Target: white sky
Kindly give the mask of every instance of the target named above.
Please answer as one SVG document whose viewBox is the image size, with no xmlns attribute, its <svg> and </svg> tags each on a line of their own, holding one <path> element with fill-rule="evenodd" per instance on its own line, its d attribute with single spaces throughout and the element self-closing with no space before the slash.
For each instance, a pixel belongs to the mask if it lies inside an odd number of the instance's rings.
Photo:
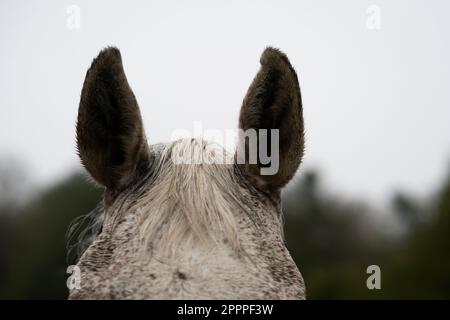
<svg viewBox="0 0 450 320">
<path fill-rule="evenodd" d="M 204 128 L 235 129 L 242 99 L 259 66 L 259 57 L 265 46 L 272 45 L 285 51 L 298 73 L 303 96 L 307 143 L 304 168 L 319 168 L 328 186 L 338 192 L 379 201 L 398 188 L 424 195 L 441 181 L 450 161 L 450 18 L 450 1 L 349 1 L 166 1 L 47 1 L 1 0 L 0 7 L 0 156 L 24 161 L 33 179 L 46 184 L 80 166 L 75 151 L 75 124 L 80 93 L 86 70 L 97 53 L 105 46 L 116 45 L 121 51 L 127 76 L 140 104 L 149 140 L 153 143 L 169 140 L 173 131 L 181 128 L 192 129 L 194 121 L 201 120 Z M 381 30 L 369 30 L 366 25 L 366 8 L 374 4 L 381 8 Z M 73 3 L 81 8 L 81 27 L 78 31 L 67 28 L 67 7 Z"/>
</svg>

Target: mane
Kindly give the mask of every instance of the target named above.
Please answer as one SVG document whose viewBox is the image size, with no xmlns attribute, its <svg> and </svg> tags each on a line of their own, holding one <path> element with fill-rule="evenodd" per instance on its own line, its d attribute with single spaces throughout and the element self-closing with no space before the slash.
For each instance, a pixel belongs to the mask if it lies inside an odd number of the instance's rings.
<svg viewBox="0 0 450 320">
<path fill-rule="evenodd" d="M 239 211 L 250 212 L 249 208 L 242 200 L 242 190 L 235 174 L 233 157 L 228 154 L 221 146 L 199 139 L 183 139 L 168 144 L 163 150 L 160 158 L 155 168 L 155 178 L 150 181 L 150 186 L 135 202 L 134 209 L 140 212 L 139 247 L 147 251 L 151 246 L 157 246 L 160 253 L 171 256 L 181 244 L 188 246 L 199 241 L 206 246 L 219 243 L 228 242 L 234 250 L 240 251 L 236 217 L 233 212 Z"/>
<path fill-rule="evenodd" d="M 94 209 L 87 214 L 77 217 L 71 221 L 68 228 L 65 236 L 66 240 L 66 262 L 68 266 L 75 263 L 80 259 L 82 255 L 95 239 L 101 231 L 104 218 L 104 202 L 100 201 Z"/>
<path fill-rule="evenodd" d="M 235 252 L 240 251 L 240 244 L 237 230 L 238 226 L 235 212 L 244 212 L 254 221 L 254 214 L 246 202 L 234 164 L 234 155 L 230 155 L 225 149 L 217 144 L 200 139 L 183 139 L 164 145 L 152 146 L 153 151 L 157 156 L 144 176 L 138 178 L 139 182 L 121 194 L 110 209 L 109 216 L 113 217 L 112 224 L 117 225 L 125 214 L 134 212 L 138 218 L 137 234 L 134 239 L 141 255 L 148 255 L 148 251 L 157 246 L 159 253 L 168 256 L 173 255 L 180 246 L 190 246 L 198 242 L 207 247 L 212 247 L 216 244 L 227 242 Z M 102 201 L 91 213 L 73 220 L 67 234 L 68 256 L 75 254 L 77 261 L 89 246 L 101 230 L 104 219 L 104 206 Z"/>
</svg>

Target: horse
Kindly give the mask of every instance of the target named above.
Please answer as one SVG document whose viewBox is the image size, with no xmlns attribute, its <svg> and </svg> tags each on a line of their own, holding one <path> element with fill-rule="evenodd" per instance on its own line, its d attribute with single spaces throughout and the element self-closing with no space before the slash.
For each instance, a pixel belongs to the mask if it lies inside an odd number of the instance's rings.
<svg viewBox="0 0 450 320">
<path fill-rule="evenodd" d="M 87 71 L 81 95 L 76 126 L 76 145 L 81 162 L 92 180 L 104 189 L 100 219 L 101 229 L 84 251 L 76 264 L 80 271 L 80 287 L 70 289 L 69 299 L 305 299 L 305 287 L 303 279 L 285 244 L 280 191 L 292 178 L 300 165 L 304 151 L 304 131 L 301 95 L 297 74 L 286 55 L 278 49 L 268 46 L 261 55 L 260 68 L 243 100 L 239 116 L 239 133 L 235 154 L 200 138 L 186 138 L 163 144 L 148 144 L 139 107 L 125 75 L 120 51 L 114 47 L 107 47 L 100 52 Z M 277 159 L 277 170 L 269 174 L 263 172 L 268 166 L 258 154 L 255 161 L 250 161 L 251 156 L 239 155 L 241 150 L 258 152 L 265 150 Z M 245 133 L 252 130 L 276 132 L 276 141 L 260 135 L 253 144 Z M 215 161 L 225 154 L 229 161 Z"/>
</svg>

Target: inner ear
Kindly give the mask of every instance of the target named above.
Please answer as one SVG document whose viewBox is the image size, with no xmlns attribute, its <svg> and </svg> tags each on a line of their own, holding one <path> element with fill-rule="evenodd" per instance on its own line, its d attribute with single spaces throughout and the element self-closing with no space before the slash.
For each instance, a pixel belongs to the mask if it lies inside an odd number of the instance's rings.
<svg viewBox="0 0 450 320">
<path fill-rule="evenodd" d="M 140 165 L 147 162 L 149 158 L 148 147 L 140 112 L 136 99 L 128 83 L 123 67 L 120 52 L 117 48 L 108 48 L 103 50 L 93 62 L 86 75 L 85 81 L 83 86 L 79 108 L 77 126 L 77 146 L 82 163 L 95 180 L 109 189 L 117 189 L 124 185 Z"/>
<path fill-rule="evenodd" d="M 294 175 L 302 159 L 304 147 L 304 132 L 301 95 L 297 75 L 286 55 L 277 49 L 268 47 L 263 53 L 260 60 L 261 68 L 252 83 L 244 99 L 239 118 L 240 133 L 238 147 L 238 152 L 244 152 L 246 156 L 240 165 L 245 173 L 256 183 L 261 187 L 267 189 L 278 189 L 284 186 Z M 252 129 L 256 134 L 256 141 L 251 141 L 248 133 Z M 253 157 L 252 163 L 252 153 L 256 153 Z"/>
</svg>

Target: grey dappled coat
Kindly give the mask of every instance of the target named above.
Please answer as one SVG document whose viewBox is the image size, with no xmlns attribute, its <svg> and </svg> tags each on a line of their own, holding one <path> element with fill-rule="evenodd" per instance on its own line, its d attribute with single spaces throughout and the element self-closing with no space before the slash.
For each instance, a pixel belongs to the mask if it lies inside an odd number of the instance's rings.
<svg viewBox="0 0 450 320">
<path fill-rule="evenodd" d="M 87 73 L 81 96 L 77 126 L 77 146 L 82 163 L 95 181 L 105 187 L 104 208 L 101 213 L 102 229 L 78 261 L 81 274 L 80 288 L 71 290 L 69 298 L 76 299 L 305 299 L 305 288 L 301 275 L 287 249 L 283 238 L 280 190 L 293 176 L 301 162 L 304 146 L 302 103 L 297 75 L 285 54 L 274 48 L 267 48 L 261 56 L 261 67 L 244 99 L 239 118 L 239 127 L 242 131 L 252 129 L 279 129 L 279 168 L 275 174 L 263 175 L 261 170 L 266 165 L 259 160 L 255 163 L 238 162 L 235 155 L 227 162 L 173 163 L 174 155 L 183 160 L 202 159 L 215 160 L 224 150 L 200 139 L 184 139 L 166 144 L 149 145 L 146 139 L 139 108 L 125 75 L 119 50 L 111 47 L 103 50 L 93 62 Z M 237 150 L 249 148 L 247 139 L 240 134 Z M 268 141 L 262 141 L 262 145 L 275 150 Z M 166 119 L 168 127 L 171 119 Z"/>
</svg>

